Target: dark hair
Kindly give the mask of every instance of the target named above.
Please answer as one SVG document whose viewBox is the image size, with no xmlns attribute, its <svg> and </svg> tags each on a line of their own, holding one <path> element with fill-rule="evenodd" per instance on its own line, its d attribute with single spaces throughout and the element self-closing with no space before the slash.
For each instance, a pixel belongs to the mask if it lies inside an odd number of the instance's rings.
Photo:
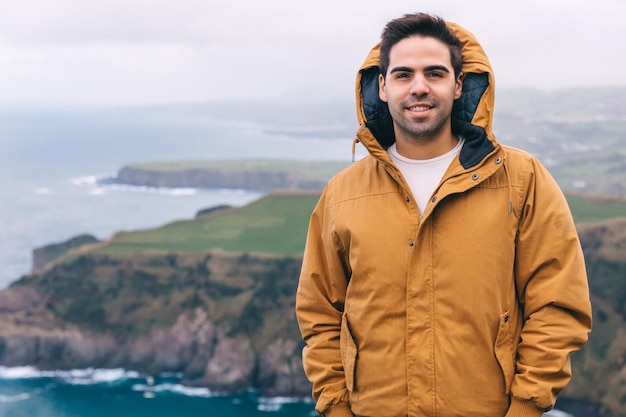
<svg viewBox="0 0 626 417">
<path fill-rule="evenodd" d="M 442 18 L 424 13 L 417 13 L 415 14 L 407 14 L 400 18 L 394 19 L 387 23 L 382 33 L 382 40 L 380 50 L 380 61 L 379 65 L 381 74 L 385 77 L 389 66 L 389 57 L 391 48 L 397 43 L 406 38 L 413 36 L 433 37 L 448 45 L 450 50 L 451 63 L 456 77 L 460 74 L 463 62 L 461 52 L 461 44 L 459 40 L 450 28 Z"/>
</svg>

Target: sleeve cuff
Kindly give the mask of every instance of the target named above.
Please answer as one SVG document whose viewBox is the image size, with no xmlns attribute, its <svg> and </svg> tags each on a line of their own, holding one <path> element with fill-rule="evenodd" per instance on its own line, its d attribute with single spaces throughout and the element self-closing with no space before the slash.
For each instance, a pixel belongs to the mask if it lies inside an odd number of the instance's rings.
<svg viewBox="0 0 626 417">
<path fill-rule="evenodd" d="M 351 411 L 348 403 L 338 403 L 340 404 L 335 404 L 329 407 L 323 414 L 324 417 L 354 417 L 354 415 Z"/>
<path fill-rule="evenodd" d="M 511 397 L 511 402 L 508 410 L 505 417 L 538 417 L 543 416 L 544 410 L 538 408 L 532 400 L 521 400 Z"/>
</svg>

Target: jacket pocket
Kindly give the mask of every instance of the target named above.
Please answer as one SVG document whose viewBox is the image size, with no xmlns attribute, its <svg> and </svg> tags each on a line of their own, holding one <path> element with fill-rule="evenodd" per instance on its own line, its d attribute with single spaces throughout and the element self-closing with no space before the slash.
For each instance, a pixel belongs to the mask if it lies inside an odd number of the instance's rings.
<svg viewBox="0 0 626 417">
<path fill-rule="evenodd" d="M 500 316 L 499 328 L 494 347 L 496 357 L 503 374 L 505 385 L 505 394 L 509 395 L 515 372 L 515 355 L 513 345 L 510 318 L 510 313 L 506 312 Z"/>
<path fill-rule="evenodd" d="M 350 392 L 356 391 L 355 376 L 356 370 L 357 348 L 349 328 L 346 314 L 344 314 L 342 318 L 341 329 L 341 354 L 347 388 Z"/>
</svg>

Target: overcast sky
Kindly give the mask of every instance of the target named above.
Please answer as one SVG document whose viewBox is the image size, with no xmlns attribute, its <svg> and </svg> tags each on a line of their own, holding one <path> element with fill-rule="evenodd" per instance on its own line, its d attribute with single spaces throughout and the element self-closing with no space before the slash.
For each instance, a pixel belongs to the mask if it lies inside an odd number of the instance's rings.
<svg viewBox="0 0 626 417">
<path fill-rule="evenodd" d="M 455 1 L 310 0 L 305 2 L 296 0 L 0 0 L 0 104 L 117 105 L 201 101 L 219 98 L 277 96 L 289 93 L 306 100 L 307 94 L 322 94 L 352 99 L 354 90 L 355 73 L 371 46 L 378 42 L 381 30 L 389 19 L 414 11 L 431 12 L 461 24 L 474 33 L 484 46 L 494 68 L 498 89 L 529 86 L 545 89 L 586 86 L 626 85 L 626 0 L 505 0 Z"/>
</svg>

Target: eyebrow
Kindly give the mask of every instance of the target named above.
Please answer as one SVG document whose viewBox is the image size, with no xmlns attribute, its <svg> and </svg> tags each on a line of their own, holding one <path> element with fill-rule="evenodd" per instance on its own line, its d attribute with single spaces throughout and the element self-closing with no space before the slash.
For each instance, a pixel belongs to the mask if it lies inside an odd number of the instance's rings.
<svg viewBox="0 0 626 417">
<path fill-rule="evenodd" d="M 449 68 L 443 65 L 432 65 L 427 67 L 423 70 L 427 71 L 433 71 L 440 70 L 449 73 L 451 72 Z M 410 67 L 400 66 L 399 67 L 395 67 L 390 70 L 390 74 L 396 72 L 401 72 L 414 73 L 415 71 L 414 69 Z"/>
</svg>

